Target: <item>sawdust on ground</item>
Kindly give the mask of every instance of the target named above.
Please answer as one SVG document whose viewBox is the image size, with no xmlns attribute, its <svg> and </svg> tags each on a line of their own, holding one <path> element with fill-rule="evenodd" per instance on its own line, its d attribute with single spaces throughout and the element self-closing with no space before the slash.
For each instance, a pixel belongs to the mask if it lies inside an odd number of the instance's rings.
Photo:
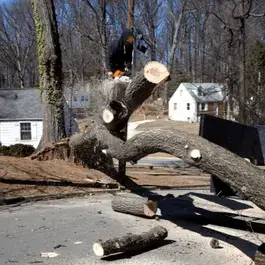
<svg viewBox="0 0 265 265">
<path fill-rule="evenodd" d="M 107 188 L 84 187 L 82 184 L 96 183 L 109 184 L 117 184 L 115 181 L 105 174 L 99 171 L 82 167 L 73 163 L 61 160 L 39 161 L 26 158 L 19 158 L 0 156 L 0 198 L 5 198 L 9 197 L 22 196 L 45 195 L 50 194 L 61 194 L 71 192 L 86 192 L 103 191 Z M 127 175 L 137 184 L 152 188 L 169 188 L 176 187 L 199 186 L 209 186 L 209 175 L 201 174 L 198 169 L 194 170 L 187 170 L 163 168 L 155 168 L 151 170 L 148 168 L 141 168 L 133 167 L 127 169 Z M 36 184 L 9 184 L 4 180 L 25 180 L 36 181 Z M 80 186 L 76 185 L 74 186 L 60 185 L 61 182 L 72 182 L 76 184 L 81 184 Z M 45 185 L 44 181 L 57 183 L 54 185 Z M 43 183 L 38 186 L 38 181 Z"/>
</svg>

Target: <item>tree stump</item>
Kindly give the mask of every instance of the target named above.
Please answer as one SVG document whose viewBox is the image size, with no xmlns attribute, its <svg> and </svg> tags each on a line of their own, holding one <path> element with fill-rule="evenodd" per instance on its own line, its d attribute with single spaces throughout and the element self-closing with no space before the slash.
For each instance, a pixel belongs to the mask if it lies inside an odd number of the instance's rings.
<svg viewBox="0 0 265 265">
<path fill-rule="evenodd" d="M 96 255 L 100 257 L 112 254 L 119 253 L 124 252 L 122 253 L 135 251 L 143 249 L 161 244 L 163 240 L 167 237 L 168 233 L 167 229 L 161 226 L 156 226 L 148 231 L 139 235 L 132 234 L 128 234 L 122 237 L 110 239 L 104 242 L 98 243 L 93 243 L 93 250 Z"/>
<path fill-rule="evenodd" d="M 148 200 L 148 198 L 139 197 L 133 196 L 128 197 L 122 196 L 115 196 L 111 203 L 112 204 L 112 208 L 113 210 L 118 212 L 125 213 L 138 216 L 150 218 L 154 218 L 156 214 L 158 206 L 156 201 Z"/>
<path fill-rule="evenodd" d="M 256 252 L 254 262 L 255 260 L 255 265 L 264 265 L 265 263 L 265 243 L 262 243 L 258 248 Z"/>
</svg>

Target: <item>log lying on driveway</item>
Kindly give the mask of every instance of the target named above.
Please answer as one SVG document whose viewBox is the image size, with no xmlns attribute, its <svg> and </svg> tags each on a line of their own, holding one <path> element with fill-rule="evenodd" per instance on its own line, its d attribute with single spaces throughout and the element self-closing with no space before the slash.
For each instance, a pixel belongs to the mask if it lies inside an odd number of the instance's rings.
<svg viewBox="0 0 265 265">
<path fill-rule="evenodd" d="M 158 206 L 157 201 L 148 200 L 148 198 L 132 196 L 127 196 L 126 198 L 123 194 L 123 196 L 115 196 L 111 202 L 113 210 L 119 212 L 124 213 L 145 217 L 152 218 L 156 216 L 156 214 Z"/>
<path fill-rule="evenodd" d="M 150 247 L 156 246 L 161 244 L 166 237 L 167 237 L 168 233 L 167 229 L 161 226 L 157 226 L 146 232 L 138 235 L 134 234 L 128 234 L 122 237 L 110 239 L 104 242 L 98 243 L 93 243 L 93 250 L 96 255 L 100 257 L 105 256 L 112 254 L 119 253 L 131 252 L 144 249 Z"/>
</svg>

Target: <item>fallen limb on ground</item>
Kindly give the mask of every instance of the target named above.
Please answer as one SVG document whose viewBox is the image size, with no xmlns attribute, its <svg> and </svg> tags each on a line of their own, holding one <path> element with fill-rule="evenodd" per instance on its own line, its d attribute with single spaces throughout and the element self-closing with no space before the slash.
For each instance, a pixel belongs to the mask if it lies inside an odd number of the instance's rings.
<svg viewBox="0 0 265 265">
<path fill-rule="evenodd" d="M 128 234 L 122 237 L 110 239 L 104 242 L 98 243 L 94 243 L 93 250 L 96 255 L 101 257 L 104 256 L 117 253 L 122 253 L 135 251 L 144 249 L 145 248 L 159 245 L 167 237 L 168 233 L 167 229 L 161 226 L 157 226 L 146 232 L 138 235 L 132 234 Z"/>
<path fill-rule="evenodd" d="M 148 198 L 139 197 L 133 196 L 126 196 L 126 198 L 123 194 L 123 196 L 115 196 L 111 202 L 113 210 L 119 212 L 126 213 L 138 216 L 147 217 L 151 217 L 151 218 L 156 216 L 157 208 L 157 203 L 156 201 L 148 200 Z"/>
</svg>

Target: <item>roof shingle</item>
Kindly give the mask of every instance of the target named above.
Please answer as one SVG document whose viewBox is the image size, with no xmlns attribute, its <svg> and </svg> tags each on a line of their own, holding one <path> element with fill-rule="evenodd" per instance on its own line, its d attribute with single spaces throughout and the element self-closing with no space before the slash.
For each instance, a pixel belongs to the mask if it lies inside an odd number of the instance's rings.
<svg viewBox="0 0 265 265">
<path fill-rule="evenodd" d="M 6 89 L 0 90 L 0 120 L 9 120 L 38 119 L 42 119 L 42 107 L 40 94 L 40 90 L 35 88 L 29 89 Z"/>
</svg>

